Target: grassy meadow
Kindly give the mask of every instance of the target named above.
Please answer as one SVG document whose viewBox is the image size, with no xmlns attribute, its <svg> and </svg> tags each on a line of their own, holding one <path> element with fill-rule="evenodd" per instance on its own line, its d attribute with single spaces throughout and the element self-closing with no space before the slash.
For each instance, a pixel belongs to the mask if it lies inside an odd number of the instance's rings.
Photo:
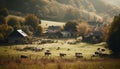
<svg viewBox="0 0 120 69">
<path fill-rule="evenodd" d="M 37 42 L 35 42 L 32 44 L 14 45 L 10 45 L 2 46 L 1 44 L 0 49 L 0 69 L 120 69 L 120 59 L 111 58 L 107 57 L 95 57 L 91 58 L 91 57 L 97 49 L 98 48 L 106 49 L 105 50 L 105 52 L 103 53 L 110 54 L 110 50 L 105 48 L 106 44 L 104 42 L 97 44 L 90 44 L 81 42 L 76 44 L 71 44 L 71 45 L 66 42 L 72 42 L 76 40 L 74 39 L 52 39 L 59 42 L 55 43 L 38 44 Z M 46 28 L 47 27 L 53 25 L 57 25 L 62 26 L 66 23 L 62 22 L 54 22 L 50 21 L 42 20 L 42 24 L 41 25 Z M 43 48 L 45 49 L 42 51 L 38 51 L 38 52 L 27 50 L 29 51 L 19 51 L 14 49 L 18 48 L 16 49 L 22 49 L 26 47 L 30 47 Z M 83 54 L 83 58 L 79 58 L 79 59 L 75 57 L 75 54 L 76 52 L 81 53 Z M 50 56 L 46 56 L 45 57 L 44 52 L 49 49 L 50 50 L 52 54 Z M 29 57 L 26 59 L 22 59 L 21 60 L 20 55 L 26 55 Z M 67 55 L 61 58 L 59 55 L 60 53 L 64 53 Z M 55 50 L 59 47 L 61 48 L 59 50 Z M 23 18 L 19 17 L 19 19 L 23 19 L 24 20 Z M 8 18 L 11 17 L 10 15 Z M 68 50 L 69 49 L 71 50 Z"/>
<path fill-rule="evenodd" d="M 72 45 L 67 43 L 67 41 L 74 41 L 74 39 L 70 39 L 72 40 L 58 40 L 58 42 L 56 43 L 51 43 L 41 44 L 37 44 L 37 42 L 36 42 L 33 44 L 18 45 L 1 46 L 0 47 L 0 55 L 14 55 L 16 56 L 22 54 L 30 55 L 34 55 L 33 59 L 35 56 L 42 57 L 44 57 L 44 53 L 47 49 L 51 49 L 50 50 L 52 54 L 50 57 L 53 58 L 59 57 L 59 53 L 65 53 L 68 55 L 64 57 L 67 58 L 75 58 L 75 53 L 78 52 L 82 53 L 84 57 L 84 58 L 89 59 L 90 59 L 92 54 L 94 54 L 94 52 L 98 49 L 96 48 L 100 48 L 105 49 L 104 44 L 105 46 L 105 43 L 95 44 L 90 44 L 81 42 L 81 43 L 76 44 L 72 44 Z M 44 49 L 44 50 L 39 52 L 31 51 L 19 51 L 15 50 L 16 48 L 23 49 L 25 47 L 29 46 L 27 47 L 45 48 Z M 109 54 L 110 53 L 108 49 L 106 49 L 105 53 Z M 59 50 L 55 50 L 59 47 L 61 48 Z M 70 49 L 69 51 L 67 50 Z"/>
<path fill-rule="evenodd" d="M 95 52 L 97 48 L 101 48 L 105 49 L 105 43 L 94 44 L 90 44 L 81 42 L 77 44 L 72 44 L 74 45 L 67 44 L 68 41 L 72 41 L 75 39 L 65 40 L 61 40 L 63 39 L 57 41 L 59 42 L 56 43 L 40 44 L 35 43 L 33 44 L 16 45 L 2 46 L 0 46 L 0 69 L 120 69 L 120 59 L 115 59 L 105 58 L 95 57 L 91 59 L 91 55 Z M 33 51 L 20 51 L 14 50 L 17 48 L 22 49 L 27 46 L 31 47 L 44 48 L 44 50 L 42 51 L 37 52 Z M 77 59 L 75 56 L 76 51 L 77 52 L 79 52 L 83 54 L 83 58 L 81 58 Z M 53 55 L 47 56 L 45 56 L 44 53 L 47 49 L 51 49 L 50 50 L 52 54 Z M 32 58 L 22 59 L 20 57 L 21 53 L 22 54 L 27 55 L 31 57 Z M 67 55 L 62 58 L 59 55 L 59 53 L 66 53 Z M 110 52 L 107 48 L 105 52 L 105 53 L 109 54 Z M 58 50 L 56 50 L 58 46 L 59 47 L 61 48 Z M 70 49 L 69 51 L 67 50 L 68 48 Z"/>
<path fill-rule="evenodd" d="M 58 26 L 62 26 L 66 23 L 64 22 L 57 22 L 53 21 L 41 20 L 42 25 L 45 27 L 46 25 L 49 26 L 53 26 L 51 25 Z"/>
</svg>

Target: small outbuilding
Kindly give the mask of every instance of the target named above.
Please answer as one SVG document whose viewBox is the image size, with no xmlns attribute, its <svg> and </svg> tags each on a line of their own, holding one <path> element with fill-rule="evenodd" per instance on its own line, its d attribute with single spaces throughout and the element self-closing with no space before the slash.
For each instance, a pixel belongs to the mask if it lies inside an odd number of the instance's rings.
<svg viewBox="0 0 120 69">
<path fill-rule="evenodd" d="M 13 44 L 22 44 L 30 42 L 29 36 L 23 31 L 20 29 L 18 30 L 13 31 L 7 38 L 8 42 L 8 43 Z"/>
</svg>

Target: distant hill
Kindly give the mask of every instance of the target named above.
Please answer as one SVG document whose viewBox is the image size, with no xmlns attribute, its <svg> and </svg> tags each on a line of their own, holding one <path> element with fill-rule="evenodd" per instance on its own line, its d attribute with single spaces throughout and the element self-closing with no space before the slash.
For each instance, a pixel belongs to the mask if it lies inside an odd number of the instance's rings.
<svg viewBox="0 0 120 69">
<path fill-rule="evenodd" d="M 9 0 L 0 0 L 0 7 L 7 7 L 9 10 L 17 12 L 21 12 L 21 14 L 33 13 L 37 15 L 39 17 L 43 19 L 59 21 L 66 21 L 76 19 L 84 19 L 89 21 L 98 20 L 102 20 L 106 18 L 107 17 L 112 17 L 120 12 L 120 8 L 112 4 L 106 0 L 105 1 L 103 0 L 11 0 L 13 1 Z"/>
<path fill-rule="evenodd" d="M 107 2 L 118 7 L 120 7 L 120 0 L 104 0 Z"/>
</svg>

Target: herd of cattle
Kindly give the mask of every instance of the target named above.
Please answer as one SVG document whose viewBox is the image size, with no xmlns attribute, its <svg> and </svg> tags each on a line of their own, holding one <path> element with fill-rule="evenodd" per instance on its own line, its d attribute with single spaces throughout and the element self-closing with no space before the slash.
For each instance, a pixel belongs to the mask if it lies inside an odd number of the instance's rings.
<svg viewBox="0 0 120 69">
<path fill-rule="evenodd" d="M 104 52 L 107 51 L 105 49 L 97 48 L 97 49 L 91 57 L 91 58 L 94 57 L 108 57 L 110 55 Z"/>
<path fill-rule="evenodd" d="M 44 56 L 48 56 L 47 57 L 51 55 L 52 55 L 52 53 L 50 49 L 45 50 L 45 48 L 42 48 L 32 47 L 27 46 L 22 49 L 18 48 L 15 48 L 15 50 L 20 51 L 29 51 L 27 50 L 31 51 L 40 52 L 44 50 Z M 95 54 L 91 55 L 91 59 L 93 57 L 104 57 L 109 55 L 103 52 L 105 52 L 105 49 L 98 48 L 94 53 Z M 83 54 L 79 52 L 76 52 L 75 55 L 76 58 L 83 58 Z M 65 56 L 67 56 L 67 54 L 65 53 L 59 53 L 59 55 L 61 58 Z M 21 54 L 23 55 L 20 55 L 20 58 L 29 58 L 29 56 L 25 55 Z M 58 47 L 57 46 L 56 50 L 60 50 L 62 48 Z M 70 51 L 69 47 L 67 50 L 68 51 Z"/>
<path fill-rule="evenodd" d="M 46 39 L 40 39 L 36 40 L 33 40 L 33 44 L 37 43 L 38 45 L 42 44 L 53 43 L 58 43 L 58 40 Z M 63 42 L 65 43 L 60 43 L 62 44 L 66 43 L 72 45 L 76 44 L 81 42 L 82 39 L 78 39 L 77 38 L 74 40 L 70 40 Z"/>
</svg>

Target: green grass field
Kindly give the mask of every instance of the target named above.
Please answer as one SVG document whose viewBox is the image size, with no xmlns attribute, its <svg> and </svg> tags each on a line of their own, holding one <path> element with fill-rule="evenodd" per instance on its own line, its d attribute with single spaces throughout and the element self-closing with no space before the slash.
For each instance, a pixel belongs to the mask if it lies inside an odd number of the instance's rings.
<svg viewBox="0 0 120 69">
<path fill-rule="evenodd" d="M 69 40 L 59 40 L 58 43 L 52 43 L 37 45 L 39 44 L 32 44 L 20 45 L 16 45 L 4 46 L 0 46 L 0 55 L 9 55 L 7 54 L 12 55 L 17 55 L 15 56 L 22 54 L 29 55 L 34 55 L 34 57 L 32 56 L 34 58 L 36 56 L 40 57 L 44 57 L 44 53 L 47 49 L 51 49 L 50 50 L 52 54 L 50 57 L 52 58 L 57 57 L 59 57 L 59 53 L 64 53 L 68 55 L 64 57 L 67 58 L 75 58 L 75 53 L 78 52 L 82 53 L 84 57 L 84 58 L 89 59 L 90 59 L 92 54 L 94 54 L 94 52 L 98 49 L 96 48 L 101 48 L 105 49 L 104 44 L 104 43 L 99 44 L 95 44 L 81 43 L 83 42 L 73 45 L 67 44 L 67 41 Z M 31 47 L 44 48 L 44 50 L 39 52 L 31 51 L 18 51 L 14 49 L 17 48 L 23 49 L 23 48 L 27 46 Z M 105 52 L 105 53 L 109 54 L 109 50 L 107 48 Z M 59 47 L 61 48 L 58 50 L 56 50 L 58 46 Z M 70 49 L 69 51 L 67 50 Z"/>
<path fill-rule="evenodd" d="M 36 43 L 32 44 L 16 45 L 0 46 L 0 69 L 120 69 L 120 59 L 107 58 L 95 57 L 91 59 L 91 55 L 95 52 L 97 48 L 101 48 L 105 49 L 105 43 L 94 44 L 90 44 L 81 42 L 77 44 L 73 45 L 67 44 L 68 39 L 62 39 L 57 42 L 59 43 L 55 43 L 43 44 L 39 45 Z M 30 51 L 18 51 L 14 49 L 17 48 L 22 49 L 27 46 L 32 47 L 42 48 L 46 49 L 40 52 Z M 54 22 L 50 21 L 42 20 L 42 24 L 45 28 L 47 23 L 47 26 L 56 25 L 63 26 L 64 24 L 64 22 Z M 75 53 L 78 52 L 79 52 L 83 54 L 83 58 L 77 59 L 76 60 Z M 48 57 L 44 55 L 44 53 L 47 49 L 51 49 L 50 50 L 52 54 L 52 55 Z M 23 54 L 28 56 L 30 57 L 31 55 L 31 60 L 30 58 L 26 59 L 22 59 L 21 60 L 20 55 L 24 55 Z M 64 56 L 66 57 L 60 58 L 59 53 L 64 53 L 68 55 Z M 106 49 L 105 53 L 110 54 L 110 50 L 108 49 Z M 58 46 L 59 48 L 60 46 L 60 50 L 56 50 Z M 70 41 L 73 41 L 75 39 L 70 39 Z M 70 49 L 68 52 L 68 48 Z M 22 19 L 21 17 L 18 18 Z"/>
<path fill-rule="evenodd" d="M 94 57 L 96 58 L 91 59 L 91 55 L 95 52 L 97 48 L 105 48 L 105 43 L 93 44 L 83 43 L 83 42 L 73 45 L 71 45 L 67 44 L 67 40 L 59 40 L 58 43 L 40 44 L 42 45 L 34 44 L 17 45 L 4 46 L 0 46 L 0 69 L 120 69 L 120 63 L 119 65 L 120 59 L 116 59 L 106 58 Z M 40 52 L 28 51 L 18 51 L 14 49 L 17 48 L 23 48 L 27 46 L 40 48 L 39 47 L 45 48 L 46 49 Z M 80 52 L 83 53 L 83 58 L 77 59 L 76 60 L 75 56 L 74 56 L 76 52 Z M 43 55 L 45 54 L 44 53 L 47 49 L 51 49 L 50 50 L 52 54 L 52 55 L 48 57 Z M 21 59 L 20 56 L 21 54 L 25 54 L 26 55 L 31 56 L 31 59 Z M 61 58 L 59 57 L 59 53 L 66 53 L 67 55 L 65 57 Z M 109 54 L 110 52 L 107 48 L 105 52 L 105 53 Z M 60 50 L 56 50 L 58 46 L 59 48 L 60 46 Z M 68 47 L 70 50 L 71 51 L 67 51 Z"/>
<path fill-rule="evenodd" d="M 57 22 L 53 21 L 41 20 L 41 24 L 45 27 L 46 25 L 49 26 L 53 26 L 51 25 L 58 26 L 62 26 L 66 23 L 64 22 Z"/>
</svg>

